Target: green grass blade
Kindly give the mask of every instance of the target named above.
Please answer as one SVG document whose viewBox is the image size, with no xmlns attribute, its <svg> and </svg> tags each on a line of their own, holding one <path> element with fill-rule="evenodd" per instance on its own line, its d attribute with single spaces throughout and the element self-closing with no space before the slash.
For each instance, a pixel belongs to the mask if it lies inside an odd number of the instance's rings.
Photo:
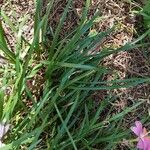
<svg viewBox="0 0 150 150">
<path fill-rule="evenodd" d="M 15 60 L 15 54 L 11 51 L 9 49 L 6 42 L 5 37 L 4 31 L 2 25 L 1 21 L 0 24 L 0 48 L 11 61 L 14 62 Z"/>
<path fill-rule="evenodd" d="M 61 121 L 63 125 L 63 127 L 66 131 L 68 135 L 73 146 L 75 150 L 77 150 L 76 144 L 75 143 L 66 125 L 65 124 L 60 112 L 55 102 L 54 104 L 55 108 Z"/>
<path fill-rule="evenodd" d="M 61 29 L 66 18 L 66 16 L 68 12 L 70 5 L 72 1 L 73 0 L 68 0 L 68 2 L 65 9 L 64 10 L 63 14 L 57 27 L 54 35 L 54 39 L 53 39 L 51 47 L 49 51 L 50 51 L 49 59 L 51 59 L 54 54 L 54 50 L 57 44 L 58 39 Z"/>
</svg>

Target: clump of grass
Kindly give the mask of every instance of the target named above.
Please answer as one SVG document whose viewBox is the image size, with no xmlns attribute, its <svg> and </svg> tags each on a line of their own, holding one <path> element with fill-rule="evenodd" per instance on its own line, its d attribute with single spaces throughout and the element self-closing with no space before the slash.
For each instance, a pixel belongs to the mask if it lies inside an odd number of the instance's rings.
<svg viewBox="0 0 150 150">
<path fill-rule="evenodd" d="M 149 10 L 150 6 L 150 0 L 146 0 L 143 4 L 143 5 L 141 8 L 139 5 L 138 10 L 139 11 L 134 11 L 140 16 L 142 16 L 142 21 L 140 25 L 141 25 L 144 30 L 144 31 L 150 28 L 150 8 Z"/>
<path fill-rule="evenodd" d="M 2 86 L 0 91 L 1 99 L 1 107 L 0 116 L 1 122 L 6 122 L 12 124 L 12 128 L 8 136 L 4 142 L 8 144 L 1 149 L 89 149 L 115 149 L 118 143 L 122 142 L 122 140 L 129 137 L 128 131 L 124 131 L 121 125 L 123 117 L 128 113 L 132 111 L 142 104 L 144 102 L 135 102 L 132 106 L 127 108 L 118 114 L 112 115 L 113 110 L 110 102 L 115 101 L 115 97 L 110 94 L 106 95 L 104 99 L 95 107 L 94 101 L 92 98 L 93 91 L 108 90 L 119 88 L 126 88 L 134 86 L 141 83 L 150 81 L 148 78 L 142 79 L 141 78 L 135 79 L 120 80 L 116 78 L 112 81 L 107 82 L 102 80 L 104 75 L 112 71 L 108 68 L 104 67 L 102 64 L 103 59 L 109 55 L 122 51 L 127 51 L 133 48 L 141 46 L 136 43 L 141 39 L 146 36 L 147 33 L 132 43 L 129 43 L 122 47 L 117 49 L 102 49 L 98 52 L 93 51 L 97 46 L 113 29 L 103 32 L 91 32 L 94 25 L 95 20 L 100 17 L 98 12 L 89 20 L 87 20 L 87 16 L 90 3 L 90 0 L 87 0 L 85 7 L 83 10 L 79 26 L 71 33 L 63 39 L 58 38 L 64 22 L 66 19 L 67 13 L 71 5 L 72 0 L 69 0 L 53 36 L 53 39 L 50 44 L 45 45 L 47 40 L 45 34 L 46 35 L 48 24 L 48 19 L 51 12 L 53 1 L 48 3 L 46 14 L 42 17 L 40 16 L 41 12 L 42 2 L 38 0 L 36 2 L 35 22 L 33 42 L 29 43 L 22 35 L 22 28 L 24 24 L 24 18 L 18 29 L 12 31 L 16 32 L 16 42 L 15 53 L 8 47 L 3 30 L 2 25 L 0 25 L 0 47 L 5 57 L 7 57 L 9 63 L 2 68 L 1 78 L 3 79 Z M 40 87 L 41 89 L 38 98 L 33 95 L 33 89 L 27 84 L 30 78 L 30 81 L 40 82 L 34 78 L 41 69 L 43 73 L 43 79 Z M 26 52 L 24 58 L 22 55 L 24 48 L 25 45 Z M 11 88 L 10 93 L 6 94 L 7 87 Z M 4 17 L 8 23 L 11 21 L 6 17 Z M 40 56 L 45 54 L 45 60 Z"/>
<path fill-rule="evenodd" d="M 148 0 L 146 0 L 143 8 L 142 13 L 144 20 L 144 24 L 146 28 L 150 28 L 150 1 Z"/>
</svg>

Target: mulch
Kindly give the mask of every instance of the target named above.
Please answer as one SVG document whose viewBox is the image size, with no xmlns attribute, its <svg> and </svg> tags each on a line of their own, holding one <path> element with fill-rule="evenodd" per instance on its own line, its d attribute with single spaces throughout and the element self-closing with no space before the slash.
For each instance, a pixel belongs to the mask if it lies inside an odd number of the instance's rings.
<svg viewBox="0 0 150 150">
<path fill-rule="evenodd" d="M 34 22 L 33 20 L 35 8 L 34 5 L 34 0 L 9 0 L 11 1 L 6 0 L 2 0 L 0 3 L 0 7 L 1 9 L 9 18 L 18 31 L 19 25 L 22 21 L 22 19 L 26 16 L 28 16 L 24 26 L 22 30 L 23 30 L 23 35 L 27 41 L 30 41 L 33 37 L 33 28 Z M 13 51 L 16 43 L 16 37 L 17 37 L 16 33 L 14 33 L 6 22 L 2 19 L 3 23 L 3 26 L 5 33 L 8 44 Z"/>
</svg>

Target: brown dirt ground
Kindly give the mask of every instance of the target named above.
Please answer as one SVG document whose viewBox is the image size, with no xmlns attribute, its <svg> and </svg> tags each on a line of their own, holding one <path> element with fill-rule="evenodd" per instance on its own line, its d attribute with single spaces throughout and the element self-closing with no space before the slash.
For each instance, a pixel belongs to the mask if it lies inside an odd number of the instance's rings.
<svg viewBox="0 0 150 150">
<path fill-rule="evenodd" d="M 16 28 L 18 31 L 18 26 L 21 22 L 23 17 L 27 16 L 28 15 L 27 19 L 22 30 L 23 30 L 23 35 L 29 42 L 32 39 L 33 35 L 33 24 L 34 26 L 33 16 L 35 8 L 34 5 L 34 0 L 8 0 L 1 0 L 0 3 L 0 8 L 9 18 L 13 24 Z M 12 50 L 14 50 L 14 47 L 16 43 L 16 33 L 13 32 L 7 24 L 8 23 L 3 23 L 4 30 L 7 38 L 7 41 Z"/>
<path fill-rule="evenodd" d="M 136 33 L 135 29 L 136 27 L 137 21 L 131 10 L 140 4 L 133 3 L 131 4 L 124 0 L 120 1 L 121 0 L 92 0 L 92 5 L 91 3 L 89 17 L 93 15 L 96 10 L 100 10 L 103 16 L 106 18 L 99 22 L 95 26 L 95 30 L 100 31 L 104 31 L 109 28 L 116 24 L 117 28 L 111 35 L 109 35 L 100 47 L 110 47 L 117 48 L 133 40 Z M 109 74 L 103 79 L 108 80 L 113 80 L 114 76 L 118 75 L 120 79 L 126 79 L 130 77 L 150 77 L 150 58 L 144 55 L 144 49 L 140 48 L 138 49 L 134 49 L 129 52 L 121 52 L 117 54 L 111 55 L 104 60 L 103 64 L 113 69 L 115 74 Z M 142 107 L 137 109 L 136 111 L 129 114 L 124 120 L 125 124 L 123 125 L 127 128 L 130 127 L 132 123 L 143 115 L 150 113 L 148 108 L 150 99 L 150 84 L 143 84 L 129 89 L 124 89 L 126 88 L 111 91 L 113 95 L 117 96 L 117 101 L 111 104 L 116 112 L 122 111 L 126 107 L 132 105 L 136 101 L 141 101 L 146 100 Z M 32 29 L 33 31 L 33 22 L 32 18 L 33 18 L 34 9 L 33 0 L 26 1 L 22 0 L 16 1 L 11 1 L 13 9 L 17 12 L 14 18 L 14 13 L 8 3 L 4 1 L 2 6 L 1 2 L 0 5 L 1 9 L 4 10 L 15 24 L 24 14 L 29 14 L 30 17 L 26 24 L 24 31 L 24 35 L 30 40 L 33 34 Z M 61 34 L 62 38 L 64 35 L 64 33 L 68 33 L 77 25 L 80 18 L 81 10 L 84 5 L 84 0 L 73 0 L 73 9 L 71 9 L 67 17 L 67 22 L 66 22 Z M 51 20 L 50 24 L 54 30 L 60 19 L 63 9 L 66 4 L 66 0 L 60 0 L 56 4 L 52 11 Z M 11 46 L 14 46 L 15 40 L 15 35 L 9 30 L 8 26 L 4 26 L 5 28 L 5 32 L 8 37 Z M 96 101 L 100 101 L 104 98 L 107 93 L 106 91 L 100 91 L 95 93 L 96 97 Z"/>
</svg>

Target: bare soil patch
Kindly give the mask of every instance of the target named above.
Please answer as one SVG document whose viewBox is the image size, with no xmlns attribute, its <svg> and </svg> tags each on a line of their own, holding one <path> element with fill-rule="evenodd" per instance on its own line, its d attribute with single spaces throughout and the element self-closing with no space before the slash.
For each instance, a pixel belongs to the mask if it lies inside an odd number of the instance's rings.
<svg viewBox="0 0 150 150">
<path fill-rule="evenodd" d="M 1 11 L 3 11 L 9 18 L 12 23 L 18 32 L 19 28 L 19 24 L 24 20 L 22 19 L 26 16 L 27 17 L 26 21 L 22 30 L 23 30 L 23 36 L 24 36 L 26 40 L 30 41 L 33 37 L 33 30 L 34 20 L 33 22 L 34 16 L 35 7 L 34 4 L 34 0 L 8 0 L 3 0 L 0 4 Z M 6 21 L 4 25 L 3 23 L 4 30 L 7 38 L 7 41 L 10 47 L 11 47 L 13 51 L 16 43 L 16 39 L 17 35 L 12 30 L 9 26 L 7 22 Z"/>
</svg>

